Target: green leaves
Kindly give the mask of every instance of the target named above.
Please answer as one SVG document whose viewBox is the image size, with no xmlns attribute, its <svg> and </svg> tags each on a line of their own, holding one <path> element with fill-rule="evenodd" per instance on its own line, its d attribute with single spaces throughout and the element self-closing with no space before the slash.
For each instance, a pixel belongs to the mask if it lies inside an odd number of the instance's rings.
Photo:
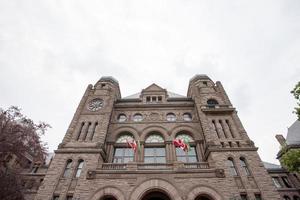
<svg viewBox="0 0 300 200">
<path fill-rule="evenodd" d="M 300 81 L 299 81 L 291 92 L 297 101 L 298 101 L 297 104 L 298 107 L 295 107 L 295 109 L 293 113 L 295 113 L 297 116 L 299 121 L 300 119 Z"/>
<path fill-rule="evenodd" d="M 286 151 L 280 159 L 280 160 L 283 164 L 288 170 L 288 171 L 295 172 L 300 172 L 300 149 L 288 149 L 290 150 Z"/>
</svg>

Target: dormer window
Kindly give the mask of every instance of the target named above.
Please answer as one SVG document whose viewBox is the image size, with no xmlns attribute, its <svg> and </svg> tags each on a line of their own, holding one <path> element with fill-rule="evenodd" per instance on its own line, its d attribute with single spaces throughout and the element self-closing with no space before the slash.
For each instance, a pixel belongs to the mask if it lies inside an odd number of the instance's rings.
<svg viewBox="0 0 300 200">
<path fill-rule="evenodd" d="M 162 100 L 162 96 L 158 96 L 158 102 L 161 102 Z"/>
<path fill-rule="evenodd" d="M 146 96 L 146 102 L 149 103 L 153 103 L 162 102 L 162 96 Z"/>
</svg>

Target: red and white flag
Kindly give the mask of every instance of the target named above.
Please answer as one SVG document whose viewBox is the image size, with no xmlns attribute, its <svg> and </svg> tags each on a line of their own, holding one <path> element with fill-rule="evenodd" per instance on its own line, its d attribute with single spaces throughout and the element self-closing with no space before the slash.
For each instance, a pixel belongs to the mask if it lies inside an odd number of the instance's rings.
<svg viewBox="0 0 300 200">
<path fill-rule="evenodd" d="M 175 147 L 179 147 L 180 148 L 184 151 L 189 151 L 189 146 L 190 145 L 186 144 L 186 142 L 181 139 L 175 139 L 174 138 L 173 143 L 175 146 Z"/>
<path fill-rule="evenodd" d="M 130 140 L 132 141 L 127 140 L 127 142 L 128 146 L 134 150 L 135 152 L 137 149 L 137 144 L 135 140 Z"/>
</svg>

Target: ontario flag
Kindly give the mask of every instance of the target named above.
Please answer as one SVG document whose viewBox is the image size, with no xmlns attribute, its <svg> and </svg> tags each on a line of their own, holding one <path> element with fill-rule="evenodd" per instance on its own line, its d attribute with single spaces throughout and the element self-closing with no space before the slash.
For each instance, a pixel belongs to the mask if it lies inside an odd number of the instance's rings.
<svg viewBox="0 0 300 200">
<path fill-rule="evenodd" d="M 187 152 L 188 150 L 189 152 L 190 148 L 189 144 L 187 140 L 179 139 L 174 139 L 173 142 L 174 146 L 177 147 L 181 148 L 182 150 Z"/>
<path fill-rule="evenodd" d="M 140 142 L 139 141 L 137 142 L 134 140 L 129 141 L 131 140 L 127 140 L 127 142 L 128 146 L 134 150 L 136 153 L 137 150 L 140 151 Z"/>
</svg>

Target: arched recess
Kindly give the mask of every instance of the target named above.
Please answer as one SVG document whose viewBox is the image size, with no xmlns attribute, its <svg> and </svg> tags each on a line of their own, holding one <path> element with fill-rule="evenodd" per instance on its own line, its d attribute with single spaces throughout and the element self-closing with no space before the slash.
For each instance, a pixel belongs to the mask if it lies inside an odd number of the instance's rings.
<svg viewBox="0 0 300 200">
<path fill-rule="evenodd" d="M 176 188 L 170 183 L 164 180 L 160 179 L 150 179 L 138 185 L 133 191 L 130 196 L 129 200 L 141 200 L 145 195 L 147 193 L 150 191 L 154 191 L 156 190 L 161 191 L 168 195 L 172 200 L 182 200 L 182 197 L 181 199 L 180 194 L 177 188 Z"/>
<path fill-rule="evenodd" d="M 110 186 L 102 188 L 101 188 L 96 191 L 92 196 L 90 196 L 92 197 L 87 199 L 94 200 L 98 200 L 102 198 L 107 196 L 108 197 L 112 197 L 118 200 L 125 200 L 125 199 L 124 195 L 122 191 L 114 187 Z"/>
<path fill-rule="evenodd" d="M 107 135 L 109 135 L 109 138 L 106 140 L 112 142 L 116 141 L 119 136 L 124 133 L 128 133 L 132 134 L 136 141 L 140 140 L 138 132 L 135 128 L 128 126 L 124 127 L 121 127 L 116 129 L 111 132 L 112 133 Z"/>
<path fill-rule="evenodd" d="M 163 140 L 167 141 L 169 140 L 169 136 L 167 130 L 164 128 L 160 126 L 152 126 L 148 127 L 144 129 L 143 129 L 140 139 L 142 140 L 140 141 L 145 141 L 146 137 L 150 134 L 152 133 L 156 133 L 161 134 L 161 136 L 165 139 Z"/>
<path fill-rule="evenodd" d="M 200 196 L 202 196 L 212 200 L 223 200 L 223 199 L 219 193 L 213 189 L 209 187 L 205 186 L 197 186 L 191 191 L 189 193 L 186 200 L 195 200 Z"/>
<path fill-rule="evenodd" d="M 189 135 L 195 140 L 199 140 L 203 139 L 202 136 L 202 134 L 197 131 L 193 128 L 189 126 L 183 125 L 185 126 L 180 125 L 176 127 L 171 130 L 171 134 L 170 137 L 173 141 L 174 140 L 176 136 L 182 132 L 183 134 L 184 132 Z"/>
</svg>

